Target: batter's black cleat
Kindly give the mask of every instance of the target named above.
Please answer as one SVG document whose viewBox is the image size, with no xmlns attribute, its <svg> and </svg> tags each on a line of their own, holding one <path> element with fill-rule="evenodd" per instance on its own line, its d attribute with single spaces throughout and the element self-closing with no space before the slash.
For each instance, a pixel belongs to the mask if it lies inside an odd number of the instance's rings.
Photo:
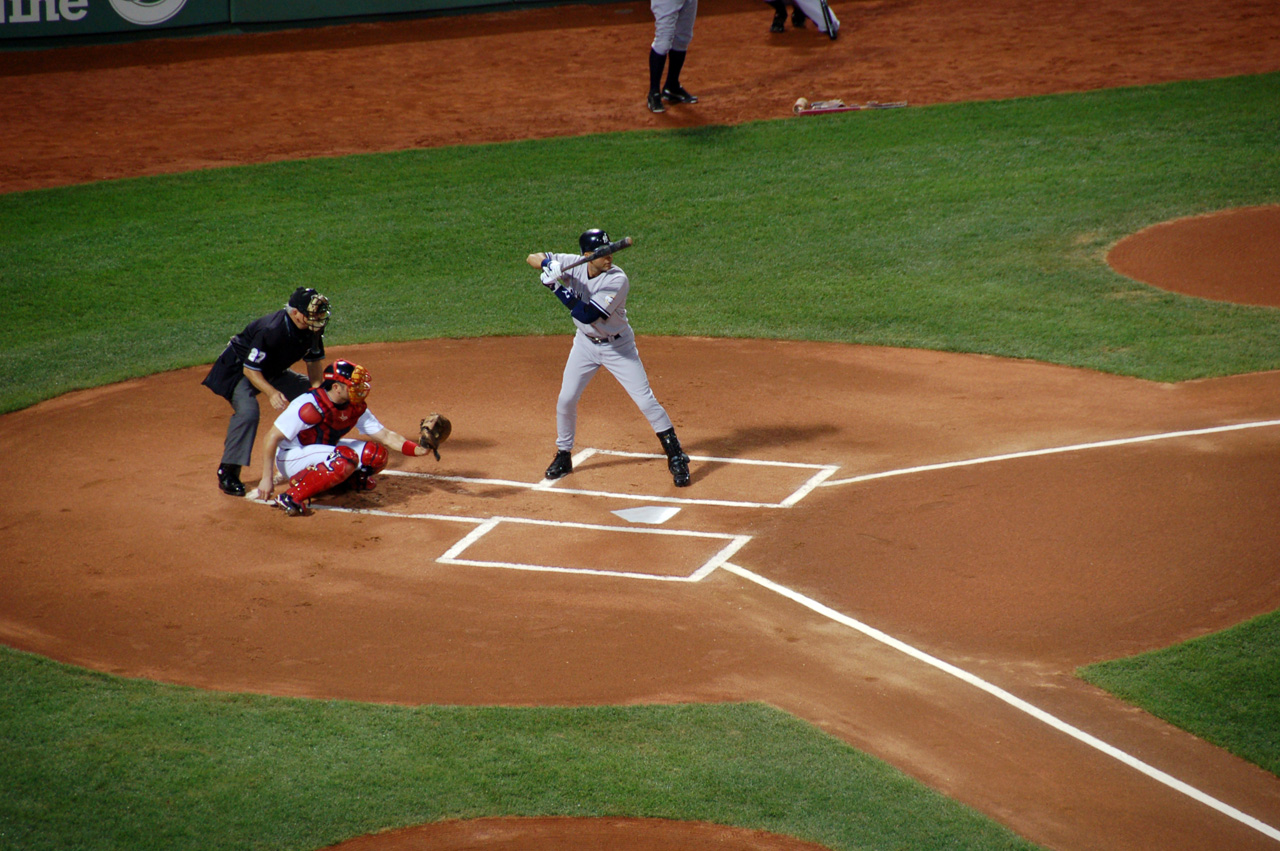
<svg viewBox="0 0 1280 851">
<path fill-rule="evenodd" d="M 246 489 L 240 478 L 241 465 L 224 464 L 219 467 L 217 472 L 219 487 L 226 494 L 239 497 L 245 496 Z"/>
<path fill-rule="evenodd" d="M 572 472 L 573 468 L 571 453 L 566 450 L 559 450 L 553 460 L 545 472 L 545 478 L 552 480 L 561 478 Z"/>
<path fill-rule="evenodd" d="M 770 28 L 770 32 L 775 33 L 783 33 L 785 30 L 785 24 L 787 19 L 787 15 L 785 9 L 781 11 L 776 11 Z"/>
<path fill-rule="evenodd" d="M 673 481 L 676 487 L 684 487 L 689 486 L 691 479 L 689 469 L 689 459 L 686 454 L 682 453 L 680 455 L 669 457 L 668 462 L 669 471 L 673 477 Z"/>
<path fill-rule="evenodd" d="M 661 96 L 671 103 L 693 104 L 698 102 L 698 98 L 690 93 L 678 84 L 672 87 L 665 87 Z"/>
<path fill-rule="evenodd" d="M 663 103 L 661 94 L 658 92 L 649 92 L 647 99 L 647 106 L 650 111 L 654 113 L 661 113 L 665 112 L 665 107 Z"/>
<path fill-rule="evenodd" d="M 676 487 L 687 487 L 691 481 L 689 469 L 689 457 L 683 451 L 674 429 L 672 428 L 657 434 L 668 459 L 668 467 Z"/>
<path fill-rule="evenodd" d="M 792 21 L 793 27 L 799 29 L 803 29 L 807 19 L 803 12 L 797 7 L 793 8 Z"/>
<path fill-rule="evenodd" d="M 286 515 L 291 517 L 303 515 L 306 510 L 304 505 L 298 502 L 286 492 L 279 495 L 276 499 L 276 505 L 285 511 Z"/>
</svg>

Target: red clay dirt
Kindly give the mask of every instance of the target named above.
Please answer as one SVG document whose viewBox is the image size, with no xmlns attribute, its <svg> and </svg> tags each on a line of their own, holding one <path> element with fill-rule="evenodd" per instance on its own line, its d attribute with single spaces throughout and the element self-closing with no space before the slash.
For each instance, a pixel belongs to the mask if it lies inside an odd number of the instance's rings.
<svg viewBox="0 0 1280 851">
<path fill-rule="evenodd" d="M 4 417 L 0 452 L 48 459 L 42 475 L 0 494 L 0 523 L 10 545 L 0 570 L 0 641 L 55 658 L 111 672 L 209 688 L 404 703 L 572 704 L 758 700 L 789 710 L 1049 847 L 1063 849 L 1275 848 L 1264 833 L 1178 792 L 944 673 L 800 604 L 805 596 L 970 672 L 1266 824 L 1280 826 L 1280 780 L 1078 682 L 1074 667 L 1211 632 L 1279 606 L 1280 429 L 1261 427 L 858 481 L 865 474 L 1008 453 L 1280 418 L 1280 373 L 1164 385 L 1027 362 L 927 352 L 763 341 L 642 338 L 651 378 L 695 459 L 693 487 L 676 491 L 659 460 L 598 454 L 555 489 L 531 490 L 550 456 L 554 398 L 568 339 L 432 340 L 331 350 L 374 367 L 373 410 L 403 432 L 429 407 L 450 413 L 456 428 L 442 461 L 397 459 L 397 472 L 436 472 L 470 481 L 384 476 L 379 491 L 326 502 L 422 518 L 324 511 L 302 520 L 218 493 L 212 477 L 229 409 L 198 384 L 204 369 L 181 370 L 62 397 Z M 643 109 L 643 58 L 653 26 L 645 4 L 574 7 L 0 55 L 0 191 L 248 162 L 625 129 L 719 124 L 786 116 L 796 97 L 940 103 L 1278 70 L 1280 22 L 1272 2 L 834 2 L 845 27 L 836 43 L 810 30 L 771 35 L 766 5 L 704 0 L 685 81 L 704 101 L 654 116 Z M 351 840 L 350 849 L 453 848 L 801 848 L 794 838 L 665 821 L 537 819 L 448 822 Z M 670 576 L 697 571 L 728 539 L 648 535 L 611 512 L 656 503 L 682 508 L 661 530 L 751 536 L 728 564 L 695 583 L 509 569 L 437 561 L 485 518 L 508 517 L 458 558 Z M 1263 209 L 1262 239 L 1240 240 L 1241 217 L 1188 222 L 1218 229 L 1194 250 L 1236 270 L 1212 285 L 1228 301 L 1276 289 L 1248 270 L 1277 268 L 1247 247 L 1277 244 L 1276 215 Z M 584 399 L 579 447 L 656 453 L 658 445 L 615 382 L 601 377 Z M 1187 264 L 1158 264 L 1192 234 L 1171 225 L 1139 234 L 1110 258 L 1124 274 L 1186 293 Z M 115 444 L 69 442 L 91 409 L 93 421 L 142 424 Z M 748 465 L 743 459 L 839 467 L 792 508 L 771 507 L 803 485 L 815 468 Z M 138 451 L 168 461 L 158 476 Z M 447 362 L 451 379 L 421 386 Z M 530 525 L 569 520 L 606 529 Z M 627 499 L 560 490 L 623 492 Z"/>
</svg>

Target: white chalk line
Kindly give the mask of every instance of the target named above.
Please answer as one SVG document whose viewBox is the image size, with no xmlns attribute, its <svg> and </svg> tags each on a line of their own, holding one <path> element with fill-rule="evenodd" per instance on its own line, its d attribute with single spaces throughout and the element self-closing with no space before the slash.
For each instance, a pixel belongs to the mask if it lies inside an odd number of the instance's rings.
<svg viewBox="0 0 1280 851">
<path fill-rule="evenodd" d="M 1134 769 L 1164 785 L 1272 839 L 1280 842 L 1280 830 L 1219 800 L 981 678 L 801 594 L 728 561 L 751 537 L 734 535 L 734 539 L 693 574 L 686 577 L 670 577 L 647 574 L 456 560 L 448 563 L 507 567 L 517 569 L 614 576 L 666 581 L 699 581 L 718 568 L 752 581 L 811 610 L 996 697 L 1004 703 Z M 1280 419 L 1137 436 L 898 469 L 830 481 L 838 466 L 698 457 L 703 460 L 814 468 L 820 471 L 782 503 L 747 503 L 652 497 L 555 488 L 556 481 L 544 480 L 536 484 L 499 480 L 472 479 L 392 471 L 386 473 L 511 486 L 568 493 L 673 502 L 719 504 L 771 508 L 792 506 L 815 488 L 863 482 L 904 475 L 1050 455 L 1259 428 L 1280 426 Z M 498 520 L 563 525 L 557 521 L 535 521 L 513 518 L 478 519 L 431 515 L 408 515 L 362 509 L 331 509 L 400 517 L 457 520 L 481 525 L 449 551 L 457 555 L 497 525 Z M 681 535 L 677 530 L 639 530 L 608 526 L 599 528 L 615 531 L 662 531 Z M 575 467 L 598 450 L 587 449 L 575 456 Z M 628 457 L 664 457 L 650 454 L 598 451 Z M 693 533 L 708 536 L 728 537 L 711 533 Z"/>
<path fill-rule="evenodd" d="M 501 517 L 481 518 L 452 515 L 399 513 L 386 510 L 313 505 L 316 510 L 407 519 L 452 521 L 476 526 L 435 560 L 442 564 L 489 567 L 514 570 L 587 575 L 672 582 L 698 582 L 723 564 L 751 540 L 749 535 L 656 528 L 640 528 L 566 521 L 543 520 L 523 517 Z M 578 568 L 462 558 L 461 554 L 503 523 L 546 526 L 632 534 L 720 540 L 727 541 L 724 546 L 690 574 L 682 576 L 588 568 Z"/>
<path fill-rule="evenodd" d="M 517 488 L 540 492 L 591 496 L 603 498 L 685 505 L 772 509 L 791 508 L 840 469 L 838 465 L 789 462 L 707 456 L 690 456 L 691 461 L 701 463 L 710 462 L 816 470 L 814 474 L 793 492 L 779 502 L 762 502 L 629 493 L 563 487 L 564 479 L 549 480 L 544 478 L 534 483 L 513 480 L 444 475 L 403 470 L 382 470 L 382 475 Z M 584 461 L 595 455 L 601 455 L 653 459 L 666 459 L 665 454 L 639 453 L 587 448 L 573 456 L 574 470 L 578 469 Z"/>
<path fill-rule="evenodd" d="M 872 639 L 933 667 L 989 694 L 1045 724 L 1113 758 L 1155 780 L 1275 840 L 1280 841 L 1280 831 L 1082 730 L 987 681 L 797 592 L 730 562 L 725 562 L 720 566 L 727 571 L 757 584 L 836 622 L 855 630 Z"/>
<path fill-rule="evenodd" d="M 1279 426 L 1280 420 L 1268 420 L 1199 429 L 1160 433 L 1012 453 L 898 469 L 824 482 L 822 486 L 833 486 L 850 484 L 898 476 L 993 463 L 1003 461 L 1113 447 L 1149 442 L 1214 434 L 1250 429 Z"/>
</svg>

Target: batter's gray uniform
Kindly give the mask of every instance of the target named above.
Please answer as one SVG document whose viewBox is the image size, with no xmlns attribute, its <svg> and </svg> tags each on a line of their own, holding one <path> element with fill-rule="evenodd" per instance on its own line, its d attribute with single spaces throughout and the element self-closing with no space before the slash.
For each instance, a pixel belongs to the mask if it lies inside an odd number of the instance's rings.
<svg viewBox="0 0 1280 851">
<path fill-rule="evenodd" d="M 578 238 L 583 255 L 541 253 L 528 255 L 527 263 L 542 270 L 541 282 L 570 310 L 576 329 L 557 402 L 557 424 L 556 455 L 544 476 L 554 480 L 573 472 L 571 450 L 575 442 L 578 403 L 587 385 L 602 366 L 612 373 L 648 420 L 665 452 L 674 484 L 679 487 L 690 485 L 689 458 L 683 451 L 669 415 L 654 396 L 636 346 L 635 335 L 627 319 L 626 304 L 630 285 L 626 272 L 613 264 L 611 253 L 583 263 L 584 256 L 594 257 L 595 252 L 615 250 L 606 232 L 593 228 Z M 581 264 L 565 271 L 565 267 L 576 262 Z"/>
<path fill-rule="evenodd" d="M 557 449 L 572 450 L 575 440 L 578 403 L 587 385 L 601 367 L 606 368 L 621 384 L 657 433 L 672 429 L 672 421 L 653 393 L 635 342 L 635 335 L 626 316 L 626 303 L 630 284 L 627 274 L 616 265 L 594 277 L 589 277 L 588 265 L 583 264 L 562 274 L 561 284 L 579 299 L 596 307 L 605 316 L 589 324 L 573 318 L 576 329 L 571 350 L 564 370 L 561 389 L 557 402 Z M 571 254 L 551 254 L 551 258 L 564 265 L 582 258 Z"/>
</svg>

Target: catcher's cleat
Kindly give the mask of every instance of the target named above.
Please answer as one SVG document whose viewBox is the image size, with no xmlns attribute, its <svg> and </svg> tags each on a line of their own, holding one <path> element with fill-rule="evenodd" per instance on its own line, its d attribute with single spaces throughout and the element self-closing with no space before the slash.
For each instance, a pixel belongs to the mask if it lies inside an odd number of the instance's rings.
<svg viewBox="0 0 1280 851">
<path fill-rule="evenodd" d="M 776 12 L 770 28 L 770 32 L 775 33 L 781 33 L 785 31 L 785 24 L 787 19 L 787 15 L 784 8 L 784 10 Z"/>
<path fill-rule="evenodd" d="M 650 111 L 654 113 L 661 113 L 665 112 L 665 107 L 663 103 L 661 94 L 658 92 L 650 92 L 647 97 L 647 106 Z"/>
<path fill-rule="evenodd" d="M 285 511 L 286 515 L 291 517 L 303 515 L 305 512 L 305 506 L 297 501 L 286 492 L 277 496 L 276 501 L 276 505 Z"/>
<path fill-rule="evenodd" d="M 561 478 L 572 472 L 573 467 L 571 453 L 566 450 L 559 450 L 551 463 L 545 473 L 545 478 L 554 480 Z"/>
<path fill-rule="evenodd" d="M 239 497 L 245 496 L 246 488 L 240 480 L 241 465 L 224 464 L 218 468 L 217 475 L 220 489 L 226 494 Z"/>
<path fill-rule="evenodd" d="M 673 87 L 664 88 L 662 95 L 669 103 L 676 103 L 693 104 L 698 102 L 698 98 L 690 93 L 678 84 Z"/>
</svg>

